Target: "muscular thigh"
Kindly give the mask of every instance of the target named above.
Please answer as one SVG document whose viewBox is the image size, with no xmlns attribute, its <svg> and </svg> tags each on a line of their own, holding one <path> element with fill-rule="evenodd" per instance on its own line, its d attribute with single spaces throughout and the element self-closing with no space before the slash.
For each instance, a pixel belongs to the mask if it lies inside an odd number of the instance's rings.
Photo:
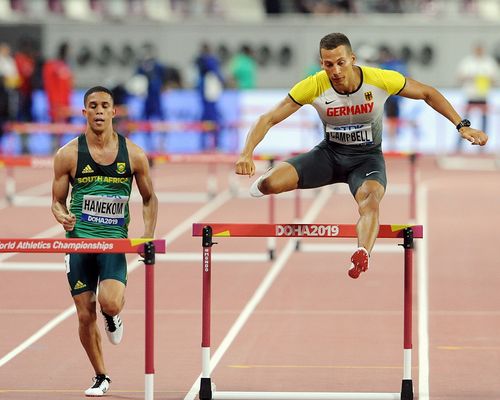
<svg viewBox="0 0 500 400">
<path fill-rule="evenodd" d="M 127 284 L 127 265 L 126 258 L 124 254 L 103 254 L 97 254 L 97 260 L 99 267 L 100 272 L 99 276 L 99 280 L 102 281 L 108 279 L 112 279 L 117 280 L 121 282 L 125 285 Z"/>
<path fill-rule="evenodd" d="M 290 164 L 296 169 L 298 176 L 298 188 L 303 189 L 321 187 L 338 181 L 335 175 L 335 168 L 334 163 L 326 143 L 322 142 L 307 153 L 304 153 L 286 160 Z"/>
<path fill-rule="evenodd" d="M 371 153 L 360 156 L 356 156 L 356 162 L 349 171 L 347 182 L 349 186 L 351 193 L 355 196 L 358 189 L 366 180 L 374 180 L 379 182 L 385 190 L 387 182 L 385 162 L 381 152 Z"/>
<path fill-rule="evenodd" d="M 88 291 L 96 293 L 98 282 L 107 279 L 114 279 L 119 281 L 126 285 L 127 281 L 127 266 L 126 259 L 124 254 L 99 254 L 74 253 L 67 254 L 65 259 L 66 265 L 67 276 L 72 296 Z"/>
<path fill-rule="evenodd" d="M 65 258 L 67 278 L 69 283 L 72 296 L 75 296 L 84 292 L 91 291 L 95 293 L 96 291 L 99 278 L 99 269 L 96 260 L 96 254 L 74 253 L 70 254 L 66 254 Z"/>
</svg>

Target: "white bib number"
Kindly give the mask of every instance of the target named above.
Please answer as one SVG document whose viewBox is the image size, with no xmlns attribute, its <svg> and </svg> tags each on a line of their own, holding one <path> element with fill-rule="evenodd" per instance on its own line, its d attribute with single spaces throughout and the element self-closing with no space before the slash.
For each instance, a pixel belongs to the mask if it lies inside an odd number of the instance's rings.
<svg viewBox="0 0 500 400">
<path fill-rule="evenodd" d="M 126 205 L 130 197 L 126 196 L 108 196 L 84 195 L 83 199 L 81 220 L 91 223 L 105 225 L 123 226 L 125 223 L 125 215 Z"/>
<path fill-rule="evenodd" d="M 328 135 L 329 140 L 336 143 L 348 145 L 354 145 L 369 144 L 373 143 L 373 136 L 372 131 L 371 124 L 353 124 L 351 125 L 336 126 L 328 125 L 326 127 L 326 131 Z"/>
</svg>

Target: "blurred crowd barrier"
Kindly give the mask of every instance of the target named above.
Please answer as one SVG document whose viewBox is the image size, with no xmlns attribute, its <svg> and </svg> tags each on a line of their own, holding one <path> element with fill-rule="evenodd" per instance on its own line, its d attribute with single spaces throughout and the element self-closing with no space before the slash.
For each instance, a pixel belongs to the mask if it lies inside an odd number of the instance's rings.
<svg viewBox="0 0 500 400">
<path fill-rule="evenodd" d="M 202 111 L 198 93 L 194 90 L 169 90 L 163 94 L 164 120 L 145 121 L 141 119 L 144 103 L 143 97 L 130 96 L 123 113 L 115 119 L 115 129 L 128 137 L 152 154 L 181 153 L 194 153 L 210 151 L 229 153 L 238 153 L 244 144 L 249 129 L 259 116 L 287 95 L 287 90 L 250 90 L 246 91 L 228 90 L 223 93 L 219 101 L 220 123 L 216 125 L 210 121 L 200 121 Z M 500 89 L 492 93 L 489 103 L 487 132 L 491 138 L 488 145 L 480 150 L 475 146 L 463 145 L 457 150 L 457 132 L 451 123 L 423 102 L 401 98 L 400 115 L 396 130 L 389 135 L 385 122 L 383 146 L 385 151 L 414 152 L 439 155 L 460 152 L 498 153 L 500 149 L 499 139 L 495 133 L 500 125 Z M 5 132 L 0 143 L 4 155 L 30 154 L 35 155 L 51 155 L 53 151 L 54 135 L 58 136 L 58 146 L 62 145 L 84 131 L 85 121 L 81 114 L 83 99 L 83 91 L 75 91 L 73 95 L 73 116 L 70 124 L 50 124 L 45 96 L 42 91 L 36 91 L 32 108 L 36 121 L 32 123 L 9 122 L 5 126 Z M 280 124 L 272 128 L 256 150 L 256 154 L 287 154 L 309 149 L 323 139 L 322 126 L 315 110 L 310 106 L 304 106 L 296 113 Z M 442 89 L 443 93 L 462 114 L 465 107 L 465 100 L 460 90 Z M 481 115 L 473 113 L 468 117 L 476 128 L 480 126 Z M 214 148 L 206 136 L 218 135 L 218 148 Z"/>
</svg>

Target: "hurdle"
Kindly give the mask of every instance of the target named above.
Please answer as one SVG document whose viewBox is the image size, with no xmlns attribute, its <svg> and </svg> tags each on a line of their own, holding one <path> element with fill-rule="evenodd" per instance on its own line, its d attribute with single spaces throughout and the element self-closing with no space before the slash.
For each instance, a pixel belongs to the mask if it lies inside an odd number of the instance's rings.
<svg viewBox="0 0 500 400">
<path fill-rule="evenodd" d="M 78 239 L 72 238 L 64 239 L 42 238 L 0 238 L 0 253 L 136 253 L 144 256 L 145 272 L 145 395 L 144 400 L 154 400 L 154 376 L 155 372 L 154 365 L 154 269 L 156 253 L 166 253 L 166 248 L 165 240 L 155 240 L 146 238 L 130 239 L 110 239 L 106 238 L 100 239 Z"/>
<path fill-rule="evenodd" d="M 211 323 L 211 284 L 212 254 L 213 238 L 246 237 L 282 237 L 290 239 L 302 237 L 317 238 L 357 238 L 356 225 L 342 224 L 270 224 L 194 223 L 192 227 L 192 237 L 202 237 L 202 340 L 201 344 L 202 356 L 202 368 L 199 391 L 199 400 L 222 399 L 317 400 L 390 399 L 413 400 L 413 384 L 411 372 L 412 344 L 412 327 L 413 261 L 414 239 L 423 238 L 423 225 L 380 225 L 378 238 L 403 239 L 403 243 L 398 244 L 404 248 L 404 295 L 403 318 L 403 375 L 400 392 L 394 393 L 342 392 L 265 392 L 221 391 L 213 389 L 212 385 L 210 367 L 211 352 L 210 347 Z"/>
</svg>

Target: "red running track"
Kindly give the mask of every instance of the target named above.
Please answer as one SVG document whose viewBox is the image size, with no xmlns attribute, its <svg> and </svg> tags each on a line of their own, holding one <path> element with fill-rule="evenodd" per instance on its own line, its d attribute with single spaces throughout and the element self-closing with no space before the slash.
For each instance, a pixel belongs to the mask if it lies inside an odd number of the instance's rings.
<svg viewBox="0 0 500 400">
<path fill-rule="evenodd" d="M 350 252 L 294 252 L 222 357 L 212 376 L 219 390 L 272 391 L 337 391 L 398 392 L 402 373 L 402 283 L 401 254 L 374 250 L 369 271 L 354 281 L 346 273 Z M 413 373 L 416 399 L 498 399 L 500 391 L 500 315 L 497 289 L 500 273 L 494 254 L 495 229 L 500 223 L 498 208 L 498 172 L 459 172 L 439 170 L 431 157 L 419 160 L 419 202 L 416 222 L 425 226 L 426 239 L 418 257 L 427 259 L 428 280 L 421 281 L 422 260 L 417 260 L 415 273 Z M 201 370 L 201 261 L 156 260 L 156 399 L 184 399 Z M 0 302 L 0 360 L 72 305 L 60 255 L 19 255 L 1 259 Z M 216 170 L 221 193 L 215 199 L 195 202 L 206 187 L 207 169 L 199 165 L 162 165 L 154 169 L 155 188 L 160 194 L 192 193 L 180 203 L 161 203 L 157 237 L 167 237 L 168 251 L 188 258 L 201 253 L 200 239 L 191 237 L 191 223 L 197 221 L 267 223 L 267 200 L 232 197 L 224 191 L 230 171 L 225 166 Z M 93 373 L 79 342 L 75 314 L 71 314 L 43 336 L 0 367 L 0 399 L 81 399 Z M 118 347 L 103 342 L 108 371 L 113 381 L 108 398 L 141 399 L 144 395 L 144 298 L 143 267 L 138 267 L 130 273 L 125 312 L 125 339 Z M 212 346 L 215 352 L 274 263 L 247 260 L 235 262 L 214 261 L 212 303 Z M 35 195 L 39 205 L 0 206 L 0 237 L 63 237 L 49 211 L 50 170 L 20 170 L 15 171 L 18 193 Z M 406 160 L 388 161 L 389 188 L 380 210 L 382 223 L 408 223 L 408 204 L 404 189 L 408 179 Z M 353 223 L 358 215 L 350 194 L 340 185 L 313 219 L 319 223 Z M 265 253 L 266 242 L 262 239 L 221 238 L 213 253 L 242 252 Z M 277 198 L 276 222 L 293 222 L 293 197 L 283 195 Z M 421 319 L 421 296 L 428 300 L 428 334 L 424 341 L 416 323 Z M 140 204 L 133 203 L 131 236 L 142 234 Z M 315 197 L 313 191 L 304 192 L 303 215 L 310 210 Z M 240 176 L 239 185 L 246 189 L 252 180 Z M 428 360 L 422 360 L 421 346 L 428 346 Z M 278 239 L 278 255 L 285 245 L 287 239 Z M 60 264 L 58 271 L 32 270 L 36 267 L 56 268 Z M 427 297 L 418 291 L 428 282 Z M 334 242 L 354 246 L 352 239 Z M 428 382 L 422 382 L 422 378 L 428 368 Z M 327 238 L 313 241 L 331 243 Z M 130 267 L 137 265 L 131 256 Z M 20 266 L 33 269 L 20 271 Z"/>
</svg>

